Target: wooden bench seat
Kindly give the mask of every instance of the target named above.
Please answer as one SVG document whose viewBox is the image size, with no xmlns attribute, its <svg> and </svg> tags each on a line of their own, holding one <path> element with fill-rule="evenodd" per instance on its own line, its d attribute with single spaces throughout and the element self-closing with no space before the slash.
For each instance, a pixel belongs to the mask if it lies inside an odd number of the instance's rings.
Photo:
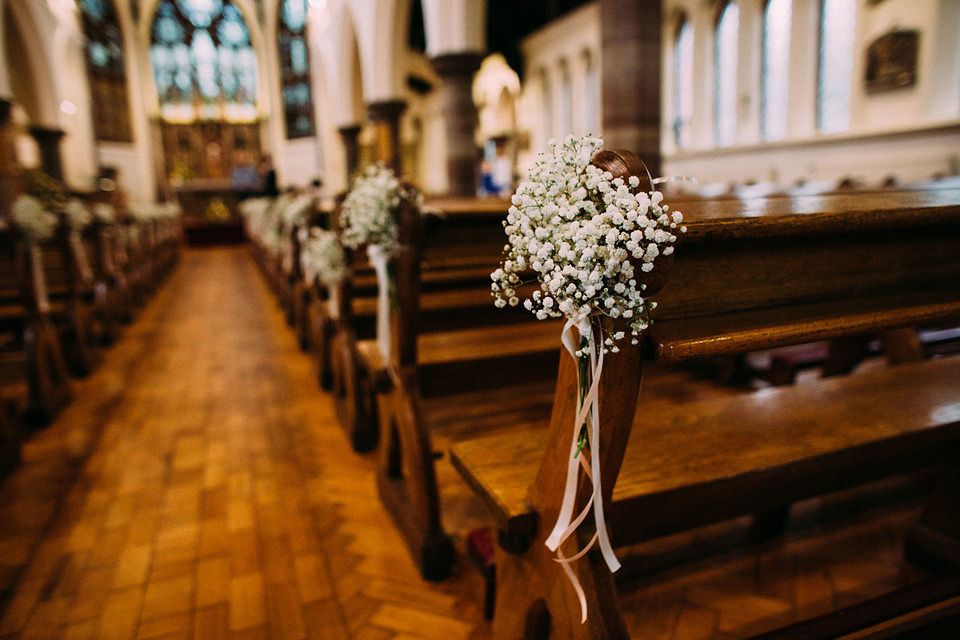
<svg viewBox="0 0 960 640">
<path fill-rule="evenodd" d="M 608 354 L 599 387 L 600 440 L 590 444 L 599 452 L 602 493 L 613 543 L 621 546 L 744 514 L 762 514 L 767 521 L 785 518 L 791 501 L 924 466 L 938 471 L 941 485 L 909 537 L 911 558 L 926 556 L 960 564 L 960 509 L 957 504 L 960 475 L 955 465 L 960 445 L 960 359 L 948 356 L 711 400 L 660 399 L 640 393 L 644 361 L 665 364 L 774 348 L 805 342 L 874 335 L 891 329 L 960 322 L 960 190 L 787 198 L 776 196 L 756 201 L 696 202 L 684 207 L 689 231 L 678 239 L 675 254 L 651 275 L 651 292 L 658 303 L 652 326 L 638 346 L 621 345 L 621 353 Z M 543 544 L 559 513 L 576 413 L 577 365 L 566 353 L 561 358 L 550 428 L 533 434 L 526 424 L 518 435 L 506 430 L 453 444 L 452 463 L 487 506 L 500 530 L 496 560 L 497 599 L 494 638 L 628 638 L 611 573 L 596 550 L 583 555 L 572 567 L 585 593 L 589 621 L 580 624 L 580 605 L 554 554 Z M 563 547 L 568 557 L 593 537 L 591 517 Z M 585 504 L 586 490 L 579 491 L 578 505 Z"/>
<path fill-rule="evenodd" d="M 948 384 L 960 380 L 960 358 L 949 357 L 731 396 L 690 405 L 653 402 L 637 415 L 616 483 L 608 519 L 615 544 L 621 546 L 734 517 L 754 513 L 776 501 L 785 504 L 892 473 L 955 459 L 960 452 L 960 408 L 957 390 Z M 538 521 L 527 496 L 542 459 L 547 430 L 533 431 L 528 428 L 462 441 L 451 448 L 451 461 L 480 497 L 484 498 L 500 529 L 518 540 L 530 539 Z M 917 408 L 946 407 L 934 416 Z M 646 514 L 640 519 L 619 525 L 618 518 L 634 520 L 636 512 Z M 489 455 L 491 449 L 501 452 L 499 459 Z"/>
</svg>

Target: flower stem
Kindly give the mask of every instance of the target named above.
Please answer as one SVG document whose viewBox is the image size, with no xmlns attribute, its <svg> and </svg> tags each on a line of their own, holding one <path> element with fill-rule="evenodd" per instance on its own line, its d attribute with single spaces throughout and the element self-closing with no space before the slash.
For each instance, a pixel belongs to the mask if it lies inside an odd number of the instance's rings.
<svg viewBox="0 0 960 640">
<path fill-rule="evenodd" d="M 578 358 L 578 412 L 582 407 L 591 384 L 589 363 L 590 356 L 588 351 L 589 347 L 589 338 L 581 336 L 580 341 L 580 354 Z M 587 429 L 586 420 L 580 427 L 574 458 L 578 457 L 583 450 L 587 448 L 588 444 Z"/>
</svg>

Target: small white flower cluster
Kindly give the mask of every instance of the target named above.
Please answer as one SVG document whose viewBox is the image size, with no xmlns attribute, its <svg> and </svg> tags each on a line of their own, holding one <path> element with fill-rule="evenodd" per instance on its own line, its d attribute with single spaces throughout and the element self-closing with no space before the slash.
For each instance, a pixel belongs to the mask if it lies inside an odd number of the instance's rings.
<svg viewBox="0 0 960 640">
<path fill-rule="evenodd" d="M 285 229 L 290 230 L 299 225 L 306 223 L 313 210 L 314 198 L 311 194 L 305 193 L 299 195 L 280 198 L 282 205 L 280 216 Z"/>
<path fill-rule="evenodd" d="M 680 212 L 669 212 L 658 191 L 636 193 L 641 181 L 632 175 L 627 182 L 590 164 L 594 153 L 602 147 L 602 140 L 593 137 L 577 138 L 571 136 L 560 146 L 553 145 L 551 154 L 541 154 L 527 181 L 519 186 L 504 224 L 508 239 L 502 266 L 492 273 L 492 290 L 497 307 L 520 304 L 516 291 L 522 282 L 521 274 L 532 269 L 541 285 L 523 305 L 540 319 L 565 316 L 580 325 L 597 320 L 600 315 L 629 319 L 633 341 L 647 328 L 654 303 L 645 299 L 640 274 L 635 273 L 634 261 L 644 273 L 652 270 L 657 256 L 671 254 L 683 219 Z M 605 336 L 602 349 L 617 352 L 616 343 L 624 337 L 623 330 Z"/>
<path fill-rule="evenodd" d="M 71 229 L 77 231 L 82 231 L 91 223 L 93 218 L 91 212 L 81 200 L 72 197 L 64 206 L 64 212 Z"/>
<path fill-rule="evenodd" d="M 342 281 L 346 273 L 346 261 L 344 252 L 336 232 L 313 227 L 303 243 L 301 249 L 301 263 L 306 281 L 311 284 L 315 278 L 320 280 L 324 285 L 331 285 Z"/>
<path fill-rule="evenodd" d="M 274 198 L 255 198 L 244 200 L 240 205 L 241 214 L 246 218 L 248 232 L 271 254 L 276 256 L 287 252 L 291 241 L 289 233 L 285 233 L 282 214 L 289 200 L 289 196 L 285 194 Z"/>
<path fill-rule="evenodd" d="M 42 242 L 49 240 L 54 236 L 59 222 L 58 216 L 47 210 L 39 199 L 33 196 L 21 194 L 16 199 L 12 206 L 12 217 L 14 222 L 25 236 L 31 241 Z"/>
<path fill-rule="evenodd" d="M 95 203 L 92 209 L 92 214 L 97 221 L 104 224 L 110 224 L 114 222 L 116 218 L 116 211 L 112 204 L 110 204 L 105 202 Z"/>
<path fill-rule="evenodd" d="M 395 250 L 398 244 L 398 226 L 394 214 L 403 199 L 413 197 L 402 185 L 391 169 L 381 165 L 371 165 L 359 176 L 342 204 L 340 219 L 342 241 L 345 246 L 355 248 L 365 244 L 378 246 L 388 253 Z"/>
</svg>

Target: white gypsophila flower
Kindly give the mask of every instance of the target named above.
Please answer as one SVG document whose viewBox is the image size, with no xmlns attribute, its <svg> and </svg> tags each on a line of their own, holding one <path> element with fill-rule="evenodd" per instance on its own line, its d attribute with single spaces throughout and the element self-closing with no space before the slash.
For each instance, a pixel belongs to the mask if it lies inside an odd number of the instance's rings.
<svg viewBox="0 0 960 640">
<path fill-rule="evenodd" d="M 116 216 L 116 212 L 113 206 L 108 203 L 101 202 L 93 205 L 92 214 L 96 220 L 102 223 L 109 224 L 115 221 Z"/>
<path fill-rule="evenodd" d="M 54 236 L 59 221 L 57 216 L 47 210 L 39 199 L 30 195 L 20 194 L 12 205 L 12 217 L 14 222 L 25 236 L 31 241 L 42 242 L 49 240 Z"/>
<path fill-rule="evenodd" d="M 592 137 L 576 138 L 570 135 L 561 146 L 552 145 L 550 153 L 540 155 L 527 180 L 517 188 L 504 225 L 508 240 L 502 266 L 491 274 L 492 290 L 498 308 L 519 303 L 515 290 L 523 283 L 523 272 L 533 271 L 541 286 L 523 305 L 541 318 L 565 316 L 578 323 L 595 320 L 600 315 L 630 320 L 631 332 L 636 337 L 649 325 L 652 303 L 645 299 L 637 271 L 650 272 L 659 256 L 671 254 L 683 218 L 680 212 L 668 211 L 659 192 L 638 192 L 640 178 L 619 179 L 591 164 L 592 156 L 602 147 L 602 140 Z M 602 343 L 605 350 L 615 351 L 623 332 L 617 332 Z"/>
<path fill-rule="evenodd" d="M 365 244 L 379 246 L 387 252 L 393 251 L 397 246 L 398 225 L 394 214 L 403 199 L 414 197 L 402 185 L 391 169 L 381 165 L 371 165 L 359 176 L 342 204 L 340 215 L 341 239 L 345 246 L 355 248 Z"/>
<path fill-rule="evenodd" d="M 295 226 L 302 224 L 306 221 L 312 209 L 313 203 L 313 196 L 306 194 L 302 194 L 291 198 L 285 201 L 281 216 L 284 225 L 287 229 L 291 229 Z"/>
<path fill-rule="evenodd" d="M 301 249 L 301 263 L 306 281 L 311 283 L 316 278 L 326 285 L 332 285 L 342 281 L 346 273 L 346 261 L 344 252 L 339 239 L 335 232 L 318 228 L 313 228 L 303 243 Z"/>
<path fill-rule="evenodd" d="M 90 211 L 84 203 L 78 199 L 72 198 L 65 204 L 64 209 L 68 223 L 73 230 L 81 231 L 89 225 L 92 221 L 93 217 Z"/>
</svg>

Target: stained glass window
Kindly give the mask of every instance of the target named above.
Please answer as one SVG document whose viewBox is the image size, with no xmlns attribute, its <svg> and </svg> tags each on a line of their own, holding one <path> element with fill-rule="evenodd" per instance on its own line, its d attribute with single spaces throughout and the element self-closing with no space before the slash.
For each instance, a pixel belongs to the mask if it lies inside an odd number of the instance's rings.
<svg viewBox="0 0 960 640">
<path fill-rule="evenodd" d="M 160 105 L 161 117 L 168 122 L 190 122 L 196 120 L 224 120 L 234 122 L 248 122 L 257 118 L 256 93 L 257 59 L 251 43 L 249 30 L 240 11 L 231 0 L 162 0 L 158 5 L 152 24 L 150 54 Z"/>
<path fill-rule="evenodd" d="M 762 74 L 762 126 L 764 138 L 770 141 L 780 140 L 785 136 L 787 120 L 787 97 L 788 87 L 791 11 L 791 0 L 768 0 L 764 15 Z"/>
<path fill-rule="evenodd" d="M 737 123 L 737 86 L 739 7 L 731 1 L 723 10 L 716 28 L 714 104 L 715 139 L 717 146 L 730 146 L 734 142 Z"/>
<path fill-rule="evenodd" d="M 287 139 L 311 136 L 314 132 L 314 118 L 311 92 L 307 32 L 307 0 L 283 0 L 279 9 L 280 13 L 278 23 L 278 43 L 284 112 Z"/>
<path fill-rule="evenodd" d="M 92 114 L 95 136 L 99 141 L 132 142 L 132 137 L 126 80 L 122 34 L 114 5 L 112 0 L 80 0 L 79 5 L 86 43 L 85 48 L 86 65 L 91 93 Z"/>
</svg>

